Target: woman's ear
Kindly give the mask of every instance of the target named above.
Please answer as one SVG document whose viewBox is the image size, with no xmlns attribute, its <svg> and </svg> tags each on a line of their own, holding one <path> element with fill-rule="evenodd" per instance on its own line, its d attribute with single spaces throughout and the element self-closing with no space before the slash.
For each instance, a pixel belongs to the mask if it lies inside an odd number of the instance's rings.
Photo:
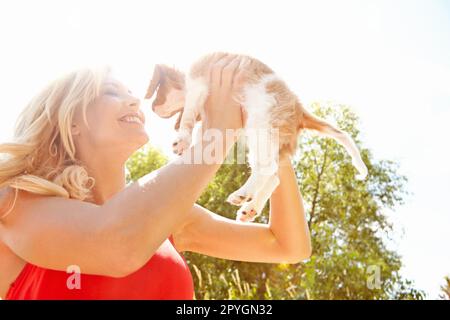
<svg viewBox="0 0 450 320">
<path fill-rule="evenodd" d="M 71 132 L 72 136 L 78 136 L 80 133 L 80 129 L 78 125 L 76 124 L 72 124 L 71 127 Z"/>
</svg>

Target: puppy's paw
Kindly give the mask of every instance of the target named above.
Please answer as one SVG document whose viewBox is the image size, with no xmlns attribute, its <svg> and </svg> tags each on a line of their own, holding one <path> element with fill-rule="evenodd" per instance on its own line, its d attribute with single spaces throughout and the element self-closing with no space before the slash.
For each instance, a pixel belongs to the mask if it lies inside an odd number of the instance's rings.
<svg viewBox="0 0 450 320">
<path fill-rule="evenodd" d="M 250 202 L 246 203 L 238 210 L 236 218 L 237 221 L 246 222 L 252 222 L 259 214 L 259 213 L 253 202 Z"/>
<path fill-rule="evenodd" d="M 252 194 L 248 193 L 245 189 L 243 191 L 243 188 L 240 188 L 228 196 L 227 200 L 226 201 L 231 204 L 239 206 L 245 203 L 246 202 L 250 201 L 254 198 Z"/>
<path fill-rule="evenodd" d="M 182 154 L 188 149 L 191 144 L 191 134 L 186 132 L 180 132 L 175 140 L 172 145 L 173 149 L 173 152 L 178 155 Z"/>
</svg>

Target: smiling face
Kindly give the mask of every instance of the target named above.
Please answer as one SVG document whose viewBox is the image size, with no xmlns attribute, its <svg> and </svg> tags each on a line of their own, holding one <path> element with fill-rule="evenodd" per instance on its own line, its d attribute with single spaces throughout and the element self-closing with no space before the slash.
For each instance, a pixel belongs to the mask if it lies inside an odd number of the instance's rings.
<svg viewBox="0 0 450 320">
<path fill-rule="evenodd" d="M 122 83 L 112 77 L 107 77 L 103 83 L 99 95 L 88 107 L 86 111 L 86 118 L 88 126 L 84 123 L 80 112 L 75 115 L 72 127 L 72 134 L 78 150 L 85 154 L 91 152 L 95 152 L 92 154 L 108 150 L 109 154 L 113 153 L 127 158 L 131 154 L 143 145 L 148 142 L 149 139 L 144 127 L 145 117 L 140 107 L 140 100 Z"/>
</svg>

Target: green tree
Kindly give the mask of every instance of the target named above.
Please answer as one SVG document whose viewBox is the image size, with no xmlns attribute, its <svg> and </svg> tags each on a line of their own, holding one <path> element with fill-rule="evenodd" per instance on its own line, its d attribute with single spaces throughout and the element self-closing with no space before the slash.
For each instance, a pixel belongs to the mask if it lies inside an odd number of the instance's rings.
<svg viewBox="0 0 450 320">
<path fill-rule="evenodd" d="M 156 149 L 149 144 L 146 144 L 134 153 L 128 160 L 126 164 L 126 169 L 127 173 L 126 178 L 127 183 L 135 181 L 146 174 L 159 168 L 166 164 L 168 161 L 168 159 L 160 150 Z"/>
<path fill-rule="evenodd" d="M 387 248 L 392 228 L 385 213 L 386 209 L 393 210 L 404 201 L 407 178 L 398 174 L 398 164 L 388 160 L 376 161 L 368 149 L 363 148 L 359 140 L 356 115 L 346 106 L 314 103 L 312 107 L 314 113 L 334 122 L 353 137 L 360 149 L 364 160 L 369 170 L 369 177 L 362 182 L 354 179 L 356 172 L 344 148 L 331 139 L 318 137 L 309 133 L 302 134 L 299 140 L 299 151 L 294 160 L 299 188 L 304 198 L 313 244 L 313 254 L 309 260 L 298 264 L 278 264 L 252 263 L 218 259 L 186 251 L 185 256 L 193 274 L 197 299 L 423 299 L 423 292 L 415 289 L 412 283 L 400 276 L 401 259 L 397 253 Z M 215 177 L 204 191 L 197 203 L 221 215 L 234 219 L 237 208 L 225 202 L 227 196 L 242 185 L 249 176 L 249 166 L 235 163 L 222 165 Z M 128 166 L 132 180 L 164 164 L 167 160 L 151 147 L 131 157 Z M 257 221 L 266 223 L 268 219 L 268 204 Z"/>
<path fill-rule="evenodd" d="M 440 298 L 446 300 L 450 300 L 450 277 L 448 276 L 446 276 L 445 279 L 445 285 L 441 286 L 442 295 L 441 293 Z"/>
</svg>

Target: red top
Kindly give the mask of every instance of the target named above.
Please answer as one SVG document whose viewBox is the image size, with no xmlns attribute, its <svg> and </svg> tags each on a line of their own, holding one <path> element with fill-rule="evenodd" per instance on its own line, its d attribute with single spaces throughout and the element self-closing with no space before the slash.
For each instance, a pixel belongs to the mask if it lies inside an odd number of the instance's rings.
<svg viewBox="0 0 450 320">
<path fill-rule="evenodd" d="M 117 299 L 135 299 L 144 300 L 148 299 L 155 300 L 172 299 L 189 300 L 193 299 L 194 293 L 192 276 L 184 256 L 177 252 L 173 244 L 173 238 L 171 234 L 162 244 L 144 266 L 135 272 L 125 277 L 117 278 L 95 275 L 81 274 L 77 281 L 73 272 L 57 271 L 43 268 L 27 263 L 7 293 L 6 298 L 11 300 L 28 299 L 66 300 L 73 299 L 85 300 L 96 299 L 100 300 Z M 76 288 L 79 283 L 79 289 Z"/>
</svg>

